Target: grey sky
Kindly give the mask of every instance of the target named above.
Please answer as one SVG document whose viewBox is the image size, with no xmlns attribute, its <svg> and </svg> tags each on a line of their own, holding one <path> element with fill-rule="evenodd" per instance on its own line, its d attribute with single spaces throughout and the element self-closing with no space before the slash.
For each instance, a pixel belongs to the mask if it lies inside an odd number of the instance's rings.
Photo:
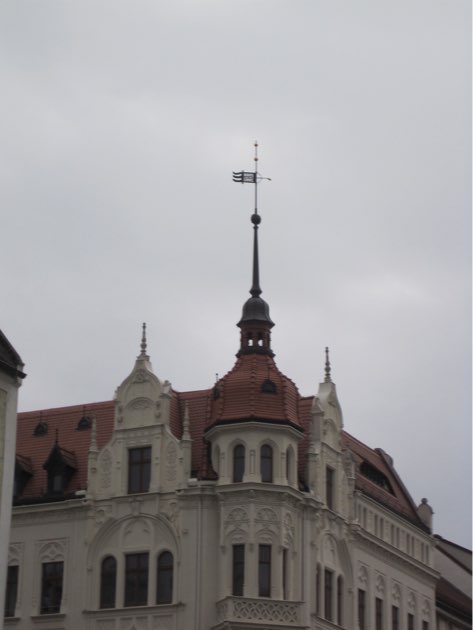
<svg viewBox="0 0 473 630">
<path fill-rule="evenodd" d="M 393 456 L 397 469 L 417 502 L 426 495 L 434 508 L 436 532 L 471 547 L 471 34 L 471 3 L 466 0 L 346 1 L 99 1 L 5 0 L 0 10 L 2 246 L 0 250 L 3 294 L 0 325 L 23 357 L 28 375 L 21 392 L 21 410 L 107 400 L 131 368 L 138 350 L 141 321 L 148 321 L 150 351 L 156 373 L 179 390 L 206 388 L 232 367 L 238 344 L 237 322 L 250 285 L 252 190 L 231 182 L 231 170 L 252 169 L 252 142 L 260 140 L 260 171 L 273 179 L 261 186 L 261 281 L 274 320 L 273 343 L 280 369 L 295 381 L 303 395 L 314 394 L 323 374 L 323 347 L 329 344 L 346 430 L 371 446 L 381 446 Z"/>
</svg>

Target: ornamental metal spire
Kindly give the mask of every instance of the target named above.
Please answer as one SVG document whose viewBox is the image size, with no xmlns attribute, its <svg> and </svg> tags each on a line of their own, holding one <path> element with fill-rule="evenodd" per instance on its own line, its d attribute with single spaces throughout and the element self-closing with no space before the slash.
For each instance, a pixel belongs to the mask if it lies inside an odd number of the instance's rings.
<svg viewBox="0 0 473 630">
<path fill-rule="evenodd" d="M 325 349 L 326 360 L 325 361 L 325 382 L 332 382 L 331 379 L 331 367 L 329 357 L 329 349 L 327 346 Z"/>
<path fill-rule="evenodd" d="M 141 351 L 139 356 L 144 358 L 147 357 L 147 351 L 146 353 L 147 348 L 146 327 L 146 323 L 142 323 L 142 332 L 141 343 L 140 345 Z"/>
<path fill-rule="evenodd" d="M 252 285 L 249 293 L 254 297 L 259 297 L 262 292 L 259 282 L 259 263 L 258 240 L 258 227 L 261 222 L 261 217 L 258 213 L 258 183 L 263 180 L 267 180 L 271 181 L 271 179 L 260 175 L 258 171 L 258 143 L 256 140 L 254 144 L 255 149 L 254 160 L 255 164 L 255 168 L 254 172 L 238 171 L 240 172 L 233 172 L 233 181 L 241 183 L 252 183 L 255 185 L 254 192 L 254 212 L 251 217 L 251 221 L 253 224 L 254 231 L 253 254 L 253 262 Z"/>
</svg>

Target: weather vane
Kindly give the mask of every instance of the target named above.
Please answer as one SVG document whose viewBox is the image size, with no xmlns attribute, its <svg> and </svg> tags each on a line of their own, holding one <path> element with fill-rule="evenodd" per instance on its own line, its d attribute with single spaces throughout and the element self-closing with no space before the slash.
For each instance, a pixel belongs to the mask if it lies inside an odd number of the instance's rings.
<svg viewBox="0 0 473 630">
<path fill-rule="evenodd" d="M 257 200 L 258 202 L 257 193 L 258 183 L 263 180 L 267 180 L 271 181 L 271 178 L 261 176 L 258 172 L 258 143 L 256 140 L 254 144 L 255 150 L 254 160 L 255 164 L 255 168 L 254 172 L 249 172 L 245 171 L 233 172 L 233 181 L 240 183 L 251 183 L 255 184 L 255 214 L 257 214 Z"/>
</svg>

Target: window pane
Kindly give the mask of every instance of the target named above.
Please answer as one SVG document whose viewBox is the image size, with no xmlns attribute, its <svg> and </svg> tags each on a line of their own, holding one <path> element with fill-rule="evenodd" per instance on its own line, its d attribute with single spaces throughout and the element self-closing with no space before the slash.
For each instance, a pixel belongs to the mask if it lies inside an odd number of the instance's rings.
<svg viewBox="0 0 473 630">
<path fill-rule="evenodd" d="M 5 604 L 4 617 L 15 617 L 15 611 L 17 598 L 18 584 L 18 566 L 8 566 L 7 579 L 5 600 Z"/>
<path fill-rule="evenodd" d="M 271 591 L 271 545 L 259 545 L 259 596 L 264 597 L 270 597 Z"/>
<path fill-rule="evenodd" d="M 244 552 L 245 550 L 244 545 L 233 545 L 233 560 L 232 591 L 232 595 L 237 596 L 243 596 L 244 582 Z"/>
<path fill-rule="evenodd" d="M 326 471 L 326 501 L 328 509 L 333 509 L 333 505 L 334 475 L 334 470 L 327 466 Z"/>
<path fill-rule="evenodd" d="M 287 574 L 288 570 L 287 559 L 287 549 L 283 549 L 282 556 L 282 577 L 283 595 L 283 599 L 288 599 L 288 578 Z"/>
<path fill-rule="evenodd" d="M 100 608 L 111 608 L 115 607 L 116 583 L 116 561 L 114 557 L 108 556 L 102 561 L 101 572 Z"/>
<path fill-rule="evenodd" d="M 63 562 L 42 563 L 42 578 L 41 601 L 40 613 L 43 614 L 60 612 L 61 601 L 62 597 L 63 567 Z"/>
<path fill-rule="evenodd" d="M 320 588 L 321 572 L 320 565 L 317 565 L 316 570 L 316 614 L 320 616 L 321 591 Z"/>
<path fill-rule="evenodd" d="M 233 455 L 233 482 L 237 483 L 243 481 L 243 478 L 245 466 L 245 449 L 243 445 L 238 445 L 234 448 Z"/>
<path fill-rule="evenodd" d="M 383 600 L 379 598 L 375 598 L 375 624 L 376 630 L 382 630 L 383 628 Z"/>
<path fill-rule="evenodd" d="M 325 605 L 324 611 L 326 620 L 332 621 L 332 614 L 333 596 L 332 598 L 333 590 L 333 586 L 332 582 L 333 578 L 333 572 L 325 568 L 324 577 L 325 601 L 324 603 Z"/>
<path fill-rule="evenodd" d="M 414 615 L 410 613 L 408 615 L 408 630 L 414 630 Z"/>
<path fill-rule="evenodd" d="M 142 448 L 137 448 L 129 449 L 128 472 L 128 493 L 148 492 L 149 488 L 151 467 L 151 447 L 144 447 Z"/>
<path fill-rule="evenodd" d="M 171 553 L 166 551 L 161 553 L 158 558 L 157 594 L 157 604 L 172 603 L 173 579 L 173 557 Z"/>
<path fill-rule="evenodd" d="M 365 630 L 365 591 L 359 588 L 358 593 L 358 618 L 359 626 L 360 630 Z"/>
<path fill-rule="evenodd" d="M 262 482 L 272 483 L 273 479 L 273 473 L 272 466 L 273 455 L 272 448 L 268 445 L 264 445 L 261 447 L 260 456 L 261 478 Z"/>
<path fill-rule="evenodd" d="M 148 577 L 148 553 L 142 553 L 140 554 L 129 554 L 125 556 L 125 606 L 132 606 L 147 605 Z"/>
<path fill-rule="evenodd" d="M 399 630 L 399 610 L 397 606 L 392 606 L 392 630 Z"/>
<path fill-rule="evenodd" d="M 339 626 L 343 626 L 343 578 L 340 574 L 337 579 L 337 622 Z"/>
</svg>

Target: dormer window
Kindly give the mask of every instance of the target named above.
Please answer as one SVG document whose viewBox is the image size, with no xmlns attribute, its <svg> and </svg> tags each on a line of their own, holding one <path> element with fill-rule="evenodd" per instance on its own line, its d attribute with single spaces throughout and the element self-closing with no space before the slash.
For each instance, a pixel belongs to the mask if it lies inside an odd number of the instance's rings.
<svg viewBox="0 0 473 630">
<path fill-rule="evenodd" d="M 33 432 L 34 437 L 35 436 L 42 436 L 46 435 L 48 431 L 48 427 L 47 423 L 41 420 L 40 420 L 36 426 Z"/>
<path fill-rule="evenodd" d="M 80 419 L 75 430 L 80 431 L 88 430 L 92 425 L 92 418 L 89 416 L 83 415 Z"/>
<path fill-rule="evenodd" d="M 388 479 L 384 473 L 371 464 L 366 461 L 363 461 L 360 466 L 360 473 L 365 477 L 380 487 L 391 494 L 394 494 L 392 487 Z"/>
<path fill-rule="evenodd" d="M 32 471 L 31 461 L 30 458 L 24 457 L 17 455 L 15 462 L 14 484 L 13 495 L 13 500 L 17 499 L 22 493 L 27 483 L 33 474 Z"/>
<path fill-rule="evenodd" d="M 267 393 L 276 394 L 277 392 L 277 387 L 275 383 L 271 380 L 268 378 L 263 382 L 261 386 L 261 390 L 263 393 Z"/>
<path fill-rule="evenodd" d="M 43 468 L 48 472 L 48 480 L 47 495 L 56 497 L 64 495 L 68 485 L 77 467 L 74 453 L 62 448 L 56 443 L 53 448 L 47 461 L 43 464 Z"/>
</svg>

